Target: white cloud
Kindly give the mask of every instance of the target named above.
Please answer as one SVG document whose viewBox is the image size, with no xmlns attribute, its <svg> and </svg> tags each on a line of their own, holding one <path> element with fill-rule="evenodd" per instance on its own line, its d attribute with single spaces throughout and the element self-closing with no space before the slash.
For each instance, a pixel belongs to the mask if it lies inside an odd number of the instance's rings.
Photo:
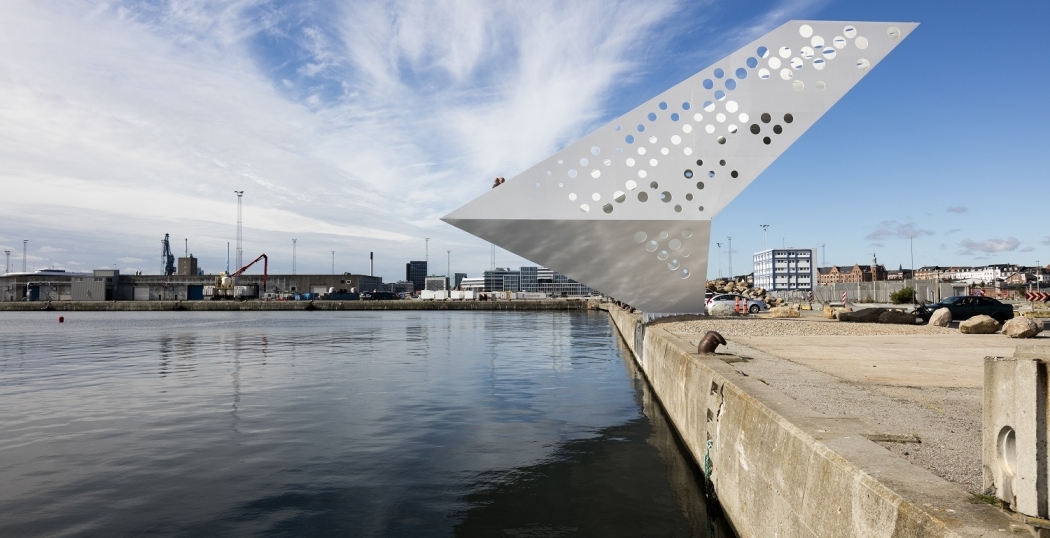
<svg viewBox="0 0 1050 538">
<path fill-rule="evenodd" d="M 934 235 L 933 231 L 920 228 L 915 222 L 906 222 L 902 223 L 894 220 L 890 220 L 881 222 L 874 231 L 866 236 L 866 239 L 879 240 L 892 237 L 905 238 L 913 238 L 925 235 Z"/>
<path fill-rule="evenodd" d="M 982 241 L 976 241 L 968 239 L 961 241 L 957 244 L 961 247 L 960 254 L 968 254 L 974 252 L 994 253 L 1012 251 L 1016 250 L 1020 244 L 1019 240 L 1012 237 L 998 239 L 995 238 Z"/>
<path fill-rule="evenodd" d="M 950 206 L 947 208 L 947 212 L 954 213 L 965 213 L 968 209 L 964 206 Z"/>
</svg>

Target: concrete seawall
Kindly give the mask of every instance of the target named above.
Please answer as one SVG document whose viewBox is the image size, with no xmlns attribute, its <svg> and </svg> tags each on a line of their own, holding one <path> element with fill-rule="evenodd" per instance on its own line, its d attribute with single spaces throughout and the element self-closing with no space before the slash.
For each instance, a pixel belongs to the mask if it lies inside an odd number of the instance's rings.
<svg viewBox="0 0 1050 538">
<path fill-rule="evenodd" d="M 1017 529 L 1012 519 L 997 508 L 979 501 L 965 490 L 903 460 L 866 438 L 871 426 L 853 417 L 831 416 L 807 409 L 778 391 L 732 367 L 730 355 L 699 356 L 693 345 L 654 325 L 642 325 L 640 317 L 613 306 L 604 305 L 691 454 L 706 473 L 729 520 L 740 537 L 912 537 L 1003 536 Z"/>
<path fill-rule="evenodd" d="M 319 311 L 388 310 L 453 310 L 496 311 L 556 311 L 583 310 L 588 308 L 587 301 L 577 300 L 493 301 L 333 301 L 320 300 L 316 301 L 103 301 L 0 302 L 0 311 L 38 311 L 43 310 L 66 311 L 170 311 L 174 310 L 197 311 L 292 311 L 315 310 Z"/>
</svg>

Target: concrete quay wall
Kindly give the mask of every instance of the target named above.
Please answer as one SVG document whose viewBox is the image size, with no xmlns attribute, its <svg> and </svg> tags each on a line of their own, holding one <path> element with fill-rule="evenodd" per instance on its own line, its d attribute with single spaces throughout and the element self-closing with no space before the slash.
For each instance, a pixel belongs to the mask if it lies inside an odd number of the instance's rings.
<svg viewBox="0 0 1050 538">
<path fill-rule="evenodd" d="M 0 302 L 0 311 L 38 311 L 43 310 L 66 311 L 170 311 L 174 310 L 195 311 L 293 311 L 314 310 L 318 311 L 389 310 L 451 310 L 482 311 L 558 311 L 583 310 L 588 308 L 587 301 L 577 300 L 495 301 L 412 301 L 408 300 L 386 301 L 319 301 L 61 301 L 39 302 Z"/>
<path fill-rule="evenodd" d="M 1010 517 L 991 505 L 981 503 L 962 489 L 890 453 L 864 436 L 869 427 L 856 418 L 824 415 L 808 409 L 756 379 L 747 376 L 722 359 L 733 356 L 700 356 L 693 345 L 654 325 L 643 325 L 639 316 L 613 306 L 604 305 L 690 453 L 708 477 L 727 517 L 740 537 L 914 537 L 1001 536 L 1017 529 Z"/>
</svg>

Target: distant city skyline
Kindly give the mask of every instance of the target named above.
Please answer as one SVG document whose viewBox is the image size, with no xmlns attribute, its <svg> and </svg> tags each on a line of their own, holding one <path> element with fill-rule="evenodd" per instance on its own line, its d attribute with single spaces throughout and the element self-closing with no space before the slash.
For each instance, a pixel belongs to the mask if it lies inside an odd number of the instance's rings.
<svg viewBox="0 0 1050 538">
<path fill-rule="evenodd" d="M 489 267 L 489 245 L 439 222 L 437 218 L 489 188 L 494 176 L 508 178 L 788 19 L 915 21 L 922 24 L 909 38 L 713 221 L 709 278 L 718 276 L 718 238 L 733 236 L 733 252 L 722 252 L 723 259 L 749 260 L 764 244 L 818 249 L 822 266 L 869 260 L 873 250 L 887 267 L 909 266 L 912 242 L 915 266 L 1050 263 L 1050 235 L 1038 221 L 1044 211 L 1041 128 L 1050 118 L 1050 105 L 1038 94 L 1050 75 L 1033 63 L 1050 7 L 1040 2 L 993 10 L 982 2 L 918 3 L 899 0 L 868 4 L 816 0 L 694 3 L 596 0 L 546 5 L 490 3 L 365 5 L 325 1 L 241 5 L 116 2 L 103 5 L 25 2 L 4 5 L 0 25 L 0 179 L 7 203 L 0 215 L 0 250 L 11 250 L 11 269 L 21 269 L 22 240 L 29 238 L 27 268 L 161 272 L 160 241 L 167 232 L 175 244 L 186 238 L 205 271 L 215 273 L 226 268 L 227 245 L 236 245 L 236 195 L 243 190 L 244 259 L 268 253 L 273 271 L 291 273 L 294 237 L 297 273 L 331 273 L 331 251 L 337 251 L 336 270 L 367 274 L 369 252 L 375 251 L 375 273 L 394 280 L 410 259 L 425 259 L 425 236 L 434 252 L 455 251 L 450 270 L 475 275 Z M 516 267 L 532 263 L 498 249 L 497 266 Z M 995 74 L 975 72 L 974 66 L 994 66 Z"/>
</svg>

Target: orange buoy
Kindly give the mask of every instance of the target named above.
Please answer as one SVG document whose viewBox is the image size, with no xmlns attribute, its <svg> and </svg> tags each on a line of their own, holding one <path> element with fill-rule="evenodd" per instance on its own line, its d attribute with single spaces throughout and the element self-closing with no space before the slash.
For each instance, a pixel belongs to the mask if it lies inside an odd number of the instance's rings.
<svg viewBox="0 0 1050 538">
<path fill-rule="evenodd" d="M 61 323 L 65 322 L 64 321 L 64 316 L 59 316 L 58 318 L 58 322 Z"/>
</svg>

